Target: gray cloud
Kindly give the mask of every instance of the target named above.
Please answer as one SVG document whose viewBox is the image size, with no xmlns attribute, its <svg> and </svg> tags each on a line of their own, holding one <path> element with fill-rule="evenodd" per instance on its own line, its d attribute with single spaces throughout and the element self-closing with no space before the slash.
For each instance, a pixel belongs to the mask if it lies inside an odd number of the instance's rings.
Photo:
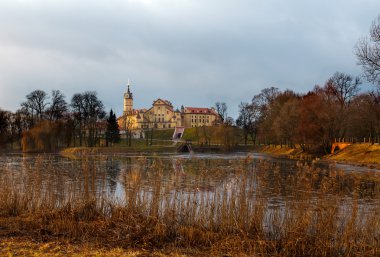
<svg viewBox="0 0 380 257">
<path fill-rule="evenodd" d="M 122 97 L 128 77 L 131 79 L 137 107 L 147 107 L 158 97 L 170 99 L 178 108 L 181 104 L 189 106 L 212 106 L 216 100 L 228 102 L 231 115 L 236 116 L 239 102 L 249 100 L 264 87 L 272 86 L 304 92 L 311 89 L 315 84 L 321 84 L 337 70 L 358 75 L 361 71 L 356 65 L 353 48 L 359 38 L 367 34 L 372 20 L 379 14 L 380 2 L 371 0 L 355 1 L 339 0 L 335 1 L 271 0 L 207 0 L 176 0 L 57 1 L 28 0 L 20 1 L 0 1 L 0 108 L 16 110 L 29 92 L 37 88 L 45 90 L 60 89 L 66 94 L 69 101 L 73 93 L 96 90 L 106 106 L 120 114 L 122 109 Z"/>
</svg>

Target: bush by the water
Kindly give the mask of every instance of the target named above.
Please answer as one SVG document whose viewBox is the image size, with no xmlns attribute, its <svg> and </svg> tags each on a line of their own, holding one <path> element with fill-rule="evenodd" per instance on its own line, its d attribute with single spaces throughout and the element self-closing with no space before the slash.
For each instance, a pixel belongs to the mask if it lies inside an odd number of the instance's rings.
<svg viewBox="0 0 380 257">
<path fill-rule="evenodd" d="M 71 133 L 67 129 L 65 123 L 61 122 L 53 122 L 43 121 L 29 130 L 23 132 L 21 143 L 23 152 L 49 152 L 56 151 L 60 147 L 69 145 L 71 140 Z"/>
</svg>

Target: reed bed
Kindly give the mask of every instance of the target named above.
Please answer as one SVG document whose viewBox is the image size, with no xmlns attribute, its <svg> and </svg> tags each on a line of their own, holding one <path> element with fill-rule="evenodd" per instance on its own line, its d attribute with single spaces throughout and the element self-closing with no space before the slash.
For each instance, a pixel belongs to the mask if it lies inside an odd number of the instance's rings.
<svg viewBox="0 0 380 257">
<path fill-rule="evenodd" d="M 380 181 L 377 173 L 347 173 L 333 169 L 321 169 L 309 164 L 298 163 L 291 172 L 281 172 L 280 165 L 264 160 L 243 159 L 232 162 L 233 170 L 211 167 L 207 161 L 199 161 L 198 170 L 202 179 L 183 185 L 184 174 L 174 166 L 169 168 L 158 158 L 151 162 L 144 158 L 140 158 L 117 178 L 122 182 L 122 197 L 116 197 L 109 193 L 106 177 L 94 160 L 84 161 L 80 170 L 76 170 L 68 185 L 64 179 L 49 183 L 39 175 L 41 170 L 48 170 L 54 177 L 54 163 L 37 160 L 35 165 L 24 167 L 23 172 L 17 175 L 4 168 L 0 182 L 0 238 L 29 236 L 41 241 L 63 241 L 72 244 L 88 243 L 104 248 L 143 249 L 153 251 L 178 251 L 189 255 L 224 256 L 380 256 Z M 147 175 L 152 183 L 146 184 Z"/>
</svg>

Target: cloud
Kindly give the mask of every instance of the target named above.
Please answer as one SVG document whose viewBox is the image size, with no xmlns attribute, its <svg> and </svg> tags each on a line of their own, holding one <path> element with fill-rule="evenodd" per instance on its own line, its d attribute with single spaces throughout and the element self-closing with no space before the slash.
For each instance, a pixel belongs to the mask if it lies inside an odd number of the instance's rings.
<svg viewBox="0 0 380 257">
<path fill-rule="evenodd" d="M 380 3 L 374 0 L 346 1 L 257 0 L 253 1 L 243 0 L 230 1 L 224 0 L 183 0 L 75 1 L 12 1 L 0 2 L 0 107 L 16 110 L 29 92 L 37 88 L 45 90 L 60 89 L 67 95 L 67 101 L 75 93 L 90 90 L 98 91 L 107 108 L 113 108 L 119 115 L 122 110 L 122 95 L 129 77 L 132 83 L 136 107 L 148 107 L 156 97 L 167 98 L 176 105 L 211 106 L 217 101 L 226 101 L 229 106 L 229 113 L 236 117 L 239 101 L 248 101 L 264 87 L 272 86 L 304 92 L 323 82 L 337 70 L 358 75 L 361 69 L 356 64 L 353 48 L 359 37 L 367 34 L 371 22 L 379 14 L 375 11 L 380 9 Z"/>
</svg>

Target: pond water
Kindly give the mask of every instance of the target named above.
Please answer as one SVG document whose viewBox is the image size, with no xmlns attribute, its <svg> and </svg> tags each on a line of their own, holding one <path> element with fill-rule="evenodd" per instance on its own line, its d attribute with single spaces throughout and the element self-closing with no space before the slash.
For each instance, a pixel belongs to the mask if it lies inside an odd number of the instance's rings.
<svg viewBox="0 0 380 257">
<path fill-rule="evenodd" d="M 380 174 L 379 170 L 349 165 L 335 165 L 323 163 L 315 163 L 273 158 L 263 154 L 234 153 L 234 154 L 126 154 L 100 155 L 91 155 L 79 158 L 70 158 L 57 155 L 28 155 L 16 154 L 0 155 L 0 180 L 3 184 L 24 190 L 28 189 L 41 194 L 49 194 L 59 198 L 88 196 L 103 197 L 122 201 L 130 188 L 138 182 L 140 191 L 153 192 L 159 183 L 161 192 L 168 195 L 178 192 L 182 194 L 199 192 L 212 197 L 219 189 L 230 193 L 245 186 L 250 198 L 260 197 L 267 199 L 272 206 L 280 205 L 287 201 L 295 202 L 306 193 L 315 195 L 338 196 L 345 200 L 356 198 L 361 204 L 370 205 L 380 201 Z M 247 182 L 241 182 L 244 176 Z"/>
<path fill-rule="evenodd" d="M 224 154 L 171 154 L 131 154 L 91 155 L 73 158 L 64 157 L 59 155 L 28 155 L 16 154 L 0 155 L 0 198 L 5 206 L 15 206 L 19 204 L 28 211 L 57 209 L 67 211 L 73 206 L 79 210 L 88 203 L 95 203 L 106 217 L 111 217 L 114 210 L 120 207 L 128 212 L 137 212 L 152 217 L 168 218 L 176 221 L 179 225 L 201 223 L 203 227 L 229 229 L 256 227 L 267 239 L 277 240 L 299 230 L 316 237 L 326 235 L 337 243 L 339 238 L 361 238 L 373 245 L 379 245 L 377 240 L 380 223 L 380 171 L 363 167 L 317 162 L 315 163 L 273 158 L 263 154 L 244 153 Z"/>
</svg>

